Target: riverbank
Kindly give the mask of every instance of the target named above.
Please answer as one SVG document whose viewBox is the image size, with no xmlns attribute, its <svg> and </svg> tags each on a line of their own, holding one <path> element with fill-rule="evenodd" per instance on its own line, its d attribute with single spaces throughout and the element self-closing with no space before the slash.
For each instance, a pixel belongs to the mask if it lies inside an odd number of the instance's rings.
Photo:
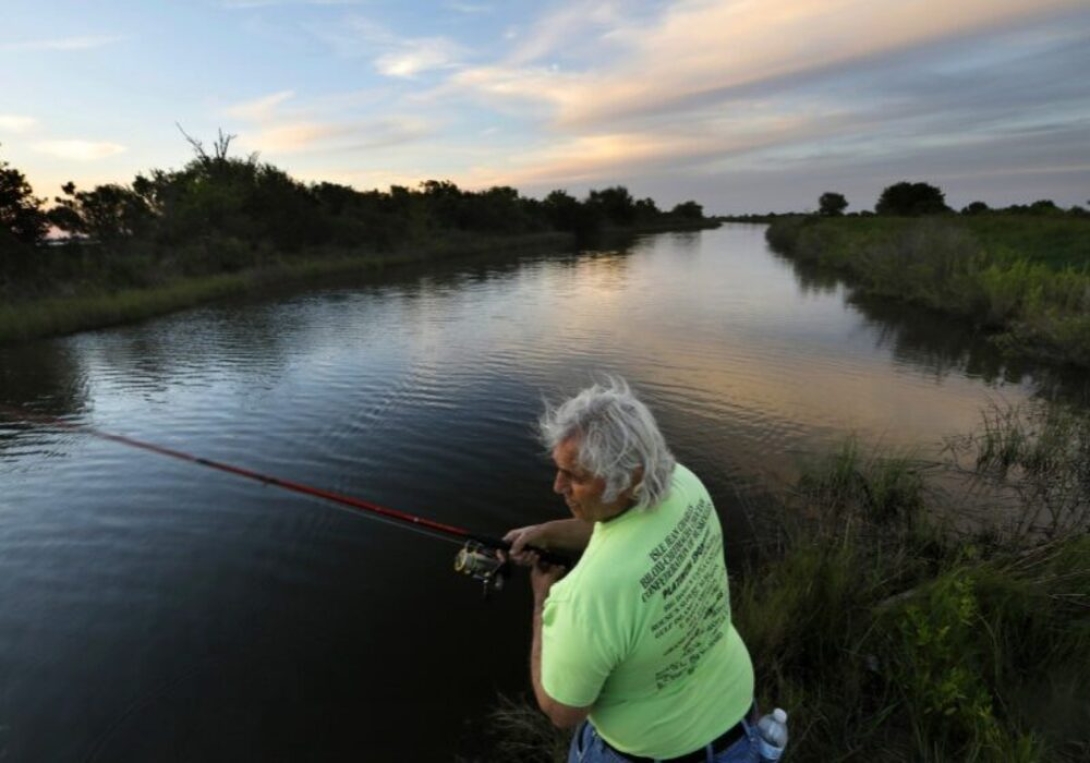
<svg viewBox="0 0 1090 763">
<path fill-rule="evenodd" d="M 64 335 L 143 320 L 225 297 L 255 293 L 274 285 L 302 283 L 331 276 L 377 272 L 386 268 L 463 257 L 492 256 L 516 256 L 540 252 L 574 250 L 581 242 L 571 233 L 554 231 L 500 236 L 448 234 L 431 242 L 383 250 L 318 249 L 289 254 L 266 252 L 260 257 L 248 256 L 249 265 L 235 271 L 191 275 L 157 266 L 157 258 L 129 257 L 122 261 L 128 272 L 122 280 L 107 274 L 88 279 L 86 272 L 95 269 L 78 249 L 72 255 L 84 272 L 63 282 L 7 295 L 0 309 L 0 344 Z M 606 227 L 582 244 L 597 247 L 624 246 L 638 235 L 671 232 L 692 232 L 717 228 L 721 224 L 713 220 L 674 220 L 629 227 Z M 118 282 L 137 284 L 120 288 L 112 284 Z M 115 266 L 120 258 L 106 258 Z M 57 260 L 63 251 L 51 254 Z"/>
<path fill-rule="evenodd" d="M 449 238 L 423 245 L 386 252 L 319 250 L 299 256 L 268 258 L 264 264 L 233 272 L 187 277 L 182 274 L 147 280 L 148 285 L 112 289 L 100 284 L 69 284 L 61 295 L 47 290 L 16 301 L 9 299 L 0 308 L 0 344 L 61 335 L 135 322 L 226 297 L 259 292 L 272 286 L 306 282 L 331 276 L 378 272 L 387 268 L 451 258 L 487 255 L 515 255 L 573 248 L 575 239 L 568 233 L 553 232 L 517 236 Z"/>
<path fill-rule="evenodd" d="M 752 513 L 759 530 L 751 563 L 732 573 L 732 616 L 754 659 L 759 706 L 789 710 L 792 761 L 1084 761 L 1090 753 L 1090 708 L 1084 688 L 1090 679 L 1090 484 L 1085 478 L 1090 441 L 1090 419 L 1084 413 L 1054 408 L 989 412 L 981 432 L 951 441 L 945 463 L 922 463 L 905 454 L 870 454 L 855 441 L 808 469 L 783 500 Z M 493 738 L 494 756 L 467 759 L 562 763 L 567 733 L 553 730 L 527 699 L 522 702 L 503 699 L 485 723 L 485 734 Z M 975 496 L 987 489 L 1009 510 L 964 522 L 966 498 L 935 489 L 939 475 L 957 473 Z"/>
<path fill-rule="evenodd" d="M 896 218 L 881 217 L 837 218 L 797 217 L 773 220 L 766 233 L 771 248 L 794 261 L 833 269 L 846 276 L 856 293 L 917 303 L 970 321 L 1009 353 L 1090 368 L 1090 221 L 1082 218 L 1044 218 L 979 215 L 966 217 Z"/>
</svg>

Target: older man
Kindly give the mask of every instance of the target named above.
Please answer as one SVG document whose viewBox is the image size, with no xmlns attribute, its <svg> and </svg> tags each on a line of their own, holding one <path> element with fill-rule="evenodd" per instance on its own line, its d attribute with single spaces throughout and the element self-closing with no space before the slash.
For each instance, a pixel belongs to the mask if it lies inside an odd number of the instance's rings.
<svg viewBox="0 0 1090 763">
<path fill-rule="evenodd" d="M 533 565 L 531 577 L 534 599 L 531 677 L 538 705 L 557 726 L 577 726 L 568 761 L 700 761 L 704 763 L 757 760 L 755 728 L 751 725 L 754 681 L 749 653 L 732 624 L 721 528 L 708 493 L 696 476 L 674 460 L 651 413 L 622 380 L 612 379 L 587 389 L 541 416 L 540 432 L 557 468 L 553 491 L 563 496 L 574 518 L 515 529 L 507 534 L 514 561 Z M 528 547 L 583 553 L 571 572 L 542 563 Z"/>
</svg>

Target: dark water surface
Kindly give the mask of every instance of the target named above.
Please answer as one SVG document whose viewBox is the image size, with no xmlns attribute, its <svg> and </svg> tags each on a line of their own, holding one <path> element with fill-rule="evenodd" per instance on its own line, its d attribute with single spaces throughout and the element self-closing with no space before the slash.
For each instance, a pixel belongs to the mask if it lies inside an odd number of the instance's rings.
<svg viewBox="0 0 1090 763">
<path fill-rule="evenodd" d="M 596 370 L 625 374 L 655 411 L 679 458 L 704 477 L 736 545 L 747 533 L 746 498 L 764 480 L 789 478 L 801 459 L 822 453 L 853 431 L 865 442 L 929 447 L 974 427 L 988 401 L 1019 401 L 1056 382 L 1000 363 L 986 346 L 928 315 L 846 303 L 843 286 L 801 273 L 767 251 L 760 226 L 729 226 L 713 232 L 648 236 L 627 250 L 442 265 L 427 274 L 403 269 L 377 283 L 345 284 L 198 309 L 141 325 L 0 349 L 0 402 L 326 488 L 487 534 L 562 515 L 566 509 L 550 493 L 552 475 L 530 429 L 542 399 L 576 391 Z M 528 687 L 529 600 L 523 579 L 489 603 L 450 567 L 456 547 L 270 487 L 76 433 L 27 425 L 0 416 L 0 761 L 230 761 L 450 760 L 473 741 L 474 727 L 500 691 L 515 694 Z"/>
</svg>

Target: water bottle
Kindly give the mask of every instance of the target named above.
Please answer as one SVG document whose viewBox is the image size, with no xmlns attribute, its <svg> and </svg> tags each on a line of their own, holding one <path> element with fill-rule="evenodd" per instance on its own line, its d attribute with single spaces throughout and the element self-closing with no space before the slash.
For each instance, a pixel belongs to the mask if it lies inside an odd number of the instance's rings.
<svg viewBox="0 0 1090 763">
<path fill-rule="evenodd" d="M 783 709 L 777 708 L 772 713 L 764 715 L 757 723 L 758 733 L 758 744 L 761 763 L 772 763 L 780 759 L 788 741 L 787 714 Z"/>
</svg>

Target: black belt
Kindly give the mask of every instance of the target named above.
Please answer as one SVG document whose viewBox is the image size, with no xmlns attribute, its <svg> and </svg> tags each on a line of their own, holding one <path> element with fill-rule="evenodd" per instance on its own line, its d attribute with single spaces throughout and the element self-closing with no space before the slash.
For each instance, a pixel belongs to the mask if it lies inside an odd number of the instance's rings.
<svg viewBox="0 0 1090 763">
<path fill-rule="evenodd" d="M 706 759 L 706 753 L 707 745 L 678 757 L 666 759 L 658 759 L 634 755 L 620 751 L 615 748 L 602 737 L 602 742 L 611 750 L 632 763 L 654 763 L 659 760 L 663 763 L 704 763 Z M 736 725 L 730 728 L 718 737 L 711 741 L 712 755 L 718 755 L 746 736 L 746 730 L 743 721 L 751 716 L 753 708 L 751 708 Z"/>
</svg>

